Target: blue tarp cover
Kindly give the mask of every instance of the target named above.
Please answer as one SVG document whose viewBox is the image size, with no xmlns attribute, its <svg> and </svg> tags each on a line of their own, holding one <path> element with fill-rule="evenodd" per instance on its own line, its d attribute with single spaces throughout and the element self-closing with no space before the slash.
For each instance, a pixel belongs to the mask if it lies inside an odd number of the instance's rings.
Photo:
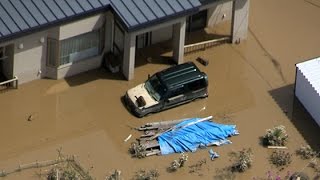
<svg viewBox="0 0 320 180">
<path fill-rule="evenodd" d="M 219 145 L 229 143 L 231 142 L 227 140 L 227 137 L 233 136 L 238 134 L 238 132 L 235 125 L 227 125 L 215 123 L 211 121 L 203 121 L 186 127 L 182 127 L 185 125 L 199 120 L 201 118 L 193 118 L 182 122 L 174 126 L 174 130 L 164 133 L 158 137 L 158 141 L 160 145 L 161 154 L 166 155 L 166 154 L 188 152 L 193 152 L 197 150 L 197 148 L 214 144 Z"/>
</svg>

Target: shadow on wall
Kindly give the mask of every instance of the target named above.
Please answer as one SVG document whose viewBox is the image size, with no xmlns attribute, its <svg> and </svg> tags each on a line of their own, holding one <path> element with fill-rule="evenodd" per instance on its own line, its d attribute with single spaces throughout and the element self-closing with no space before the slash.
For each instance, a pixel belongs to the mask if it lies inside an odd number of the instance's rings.
<svg viewBox="0 0 320 180">
<path fill-rule="evenodd" d="M 100 68 L 88 71 L 65 78 L 65 79 L 69 86 L 77 86 L 92 82 L 92 81 L 104 79 L 105 80 L 111 80 L 126 81 L 125 77 L 123 76 L 121 72 L 116 73 L 112 73 L 108 70 L 104 68 Z"/>
<path fill-rule="evenodd" d="M 314 149 L 318 151 L 320 150 L 320 143 L 318 137 L 320 137 L 320 127 L 307 111 L 297 98 L 295 97 L 294 92 L 294 84 L 293 84 L 269 91 L 269 93 L 277 103 L 282 110 L 287 116 L 288 118 L 295 127 L 300 133 L 309 145 Z"/>
</svg>

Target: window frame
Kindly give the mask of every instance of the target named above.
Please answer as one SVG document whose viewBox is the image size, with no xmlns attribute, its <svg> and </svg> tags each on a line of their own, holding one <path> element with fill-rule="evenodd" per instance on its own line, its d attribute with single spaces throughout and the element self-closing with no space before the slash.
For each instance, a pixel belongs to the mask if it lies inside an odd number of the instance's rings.
<svg viewBox="0 0 320 180">
<path fill-rule="evenodd" d="M 101 56 L 104 50 L 105 46 L 105 22 L 101 27 L 92 31 L 88 32 L 62 40 L 59 41 L 59 45 L 58 50 L 59 48 L 58 56 L 57 61 L 58 59 L 57 66 L 58 68 L 62 68 L 68 66 L 72 65 L 71 64 L 83 61 L 87 59 L 99 56 Z M 98 37 L 97 40 L 96 38 L 98 44 L 96 45 L 98 46 L 93 46 L 89 48 L 84 49 L 78 52 L 79 53 L 92 48 L 98 48 L 98 53 L 87 57 L 80 58 L 76 60 L 72 61 L 70 61 L 70 53 L 66 55 L 61 55 L 62 48 L 62 44 L 65 42 L 72 40 L 83 38 L 85 36 L 90 34 L 94 34 L 94 36 L 96 32 Z M 63 64 L 62 63 L 61 59 L 64 58 L 68 57 L 69 56 L 68 62 L 67 62 Z"/>
</svg>

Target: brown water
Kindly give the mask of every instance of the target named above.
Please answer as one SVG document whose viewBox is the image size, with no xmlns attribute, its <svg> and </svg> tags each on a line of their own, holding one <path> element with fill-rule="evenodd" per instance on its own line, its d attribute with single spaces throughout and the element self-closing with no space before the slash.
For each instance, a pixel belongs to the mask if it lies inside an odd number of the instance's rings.
<svg viewBox="0 0 320 180">
<path fill-rule="evenodd" d="M 314 147 L 319 147 L 319 140 L 320 130 L 297 101 L 293 97 L 293 87 L 295 72 L 295 63 L 320 55 L 319 41 L 320 20 L 320 1 L 288 0 L 252 0 L 250 12 L 250 32 L 247 40 L 239 45 L 233 45 L 227 44 L 186 56 L 185 60 L 194 60 L 200 56 L 210 61 L 207 67 L 195 62 L 200 68 L 208 74 L 210 83 L 209 98 L 201 100 L 140 119 L 134 118 L 124 107 L 120 99 L 126 90 L 145 80 L 148 75 L 169 66 L 162 63 L 140 63 L 135 72 L 135 77 L 133 81 L 127 82 L 118 74 L 113 75 L 102 69 L 92 71 L 64 80 L 38 80 L 20 86 L 18 90 L 14 90 L 0 94 L 0 117 L 1 121 L 0 132 L 0 169 L 10 169 L 29 162 L 53 159 L 57 157 L 57 149 L 62 148 L 63 154 L 76 155 L 85 168 L 97 179 L 102 179 L 114 169 L 121 169 L 124 179 L 130 179 L 136 171 L 142 168 L 146 169 L 157 168 L 160 172 L 160 179 L 195 179 L 200 177 L 196 174 L 190 174 L 188 166 L 175 173 L 169 173 L 165 170 L 178 155 L 156 156 L 143 159 L 133 159 L 127 152 L 131 142 L 140 134 L 131 129 L 147 122 L 179 119 L 189 117 L 214 115 L 216 122 L 236 124 L 240 132 L 239 136 L 231 138 L 234 144 L 213 148 L 222 156 L 214 161 L 209 160 L 208 150 L 200 150 L 195 153 L 188 153 L 189 159 L 186 166 L 194 164 L 202 159 L 208 160 L 200 172 L 203 179 L 213 179 L 216 174 L 216 170 L 230 165 L 228 153 L 251 147 L 254 153 L 254 160 L 253 167 L 245 173 L 237 175 L 237 179 L 251 179 L 255 177 L 266 177 L 265 173 L 269 170 L 275 173 L 279 171 L 269 164 L 267 158 L 271 151 L 259 145 L 259 137 L 264 135 L 266 129 L 281 124 L 286 126 L 290 139 L 288 151 L 293 153 L 299 146 L 307 143 Z M 308 164 L 294 155 L 292 164 L 279 173 L 283 175 L 290 171 L 304 171 L 312 177 L 314 173 L 311 169 L 304 167 Z M 36 179 L 34 172 L 39 170 L 32 170 L 11 175 L 4 179 Z M 122 141 L 130 134 L 134 136 L 127 142 Z M 31 121 L 26 121 L 31 114 Z"/>
</svg>

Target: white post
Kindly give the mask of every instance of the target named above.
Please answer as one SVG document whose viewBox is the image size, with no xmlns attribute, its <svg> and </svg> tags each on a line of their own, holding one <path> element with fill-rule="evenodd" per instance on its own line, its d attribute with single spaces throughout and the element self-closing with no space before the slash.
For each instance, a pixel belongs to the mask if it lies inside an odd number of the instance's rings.
<svg viewBox="0 0 320 180">
<path fill-rule="evenodd" d="M 177 62 L 175 63 L 179 64 L 183 63 L 184 57 L 184 52 L 185 38 L 186 24 L 186 20 L 184 17 L 183 20 L 180 22 L 173 25 L 173 59 Z"/>
<path fill-rule="evenodd" d="M 250 0 L 235 0 L 233 1 L 232 16 L 232 43 L 240 43 L 240 41 L 245 39 L 247 38 L 248 24 L 249 8 Z"/>
<path fill-rule="evenodd" d="M 134 75 L 135 61 L 136 39 L 136 35 L 126 32 L 125 34 L 124 47 L 123 62 L 122 71 L 127 80 L 129 80 L 133 79 Z"/>
</svg>

